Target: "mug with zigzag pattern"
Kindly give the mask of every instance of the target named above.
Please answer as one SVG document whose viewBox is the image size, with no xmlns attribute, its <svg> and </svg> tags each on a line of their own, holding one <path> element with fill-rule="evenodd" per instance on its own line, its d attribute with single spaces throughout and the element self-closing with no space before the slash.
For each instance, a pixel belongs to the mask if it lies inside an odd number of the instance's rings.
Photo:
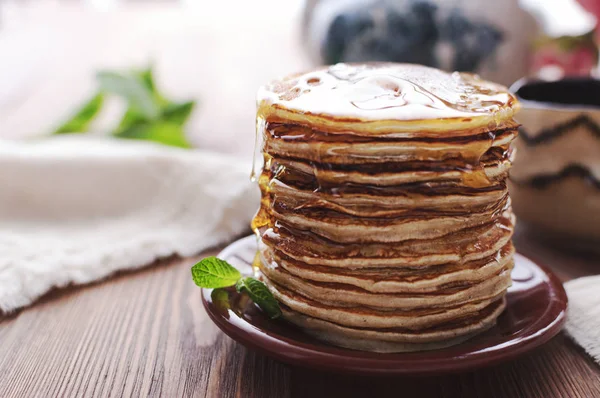
<svg viewBox="0 0 600 398">
<path fill-rule="evenodd" d="M 556 81 L 519 80 L 511 88 L 521 102 L 522 109 L 518 116 L 521 126 L 518 138 L 515 142 L 516 155 L 510 177 L 509 187 L 515 213 L 524 224 L 535 227 L 536 234 L 570 246 L 600 251 L 600 80 L 589 78 L 570 78 Z"/>
</svg>

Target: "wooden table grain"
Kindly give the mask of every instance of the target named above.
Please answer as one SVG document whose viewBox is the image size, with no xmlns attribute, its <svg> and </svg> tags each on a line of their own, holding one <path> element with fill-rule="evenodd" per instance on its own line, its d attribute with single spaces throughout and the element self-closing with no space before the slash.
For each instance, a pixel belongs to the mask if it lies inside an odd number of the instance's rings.
<svg viewBox="0 0 600 398">
<path fill-rule="evenodd" d="M 440 397 L 600 397 L 600 367 L 562 333 L 542 347 L 511 362 L 462 374 L 421 378 L 395 378 L 346 376 L 286 365 L 246 349 L 218 331 L 206 316 L 201 303 L 199 290 L 191 281 L 189 268 L 198 258 L 165 260 L 141 271 L 119 275 L 105 281 L 84 287 L 73 287 L 53 292 L 31 307 L 0 319 L 0 397 L 146 397 L 373 397 L 397 396 Z M 563 280 L 600 272 L 600 259 L 561 253 L 520 233 L 515 240 L 519 250 L 550 265 Z M 215 249 L 202 254 L 214 254 Z"/>
</svg>

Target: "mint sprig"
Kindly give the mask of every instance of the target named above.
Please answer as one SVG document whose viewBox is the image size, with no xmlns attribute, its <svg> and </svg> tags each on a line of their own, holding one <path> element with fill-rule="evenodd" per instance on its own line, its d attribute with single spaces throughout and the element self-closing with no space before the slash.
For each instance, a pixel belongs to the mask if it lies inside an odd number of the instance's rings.
<svg viewBox="0 0 600 398">
<path fill-rule="evenodd" d="M 212 301 L 219 309 L 226 310 L 230 309 L 231 307 L 229 299 L 229 294 L 227 290 L 219 288 L 220 289 L 214 289 L 211 294 L 211 297 Z"/>
<path fill-rule="evenodd" d="M 281 310 L 277 301 L 273 296 L 264 283 L 254 278 L 249 277 L 245 277 L 238 280 L 236 284 L 236 289 L 239 293 L 243 292 L 247 293 L 254 303 L 258 305 L 271 319 L 275 319 L 281 316 Z"/>
<path fill-rule="evenodd" d="M 232 286 L 241 278 L 240 272 L 226 261 L 213 257 L 208 257 L 195 264 L 191 269 L 193 281 L 200 287 L 207 288 L 218 288 Z"/>
<path fill-rule="evenodd" d="M 213 256 L 205 258 L 196 264 L 191 268 L 192 277 L 196 285 L 203 288 L 209 288 L 216 289 L 225 287 L 235 286 L 238 292 L 247 294 L 253 302 L 261 308 L 271 319 L 275 319 L 281 316 L 281 310 L 277 301 L 264 283 L 254 278 L 248 277 L 242 277 L 241 273 L 234 267 L 227 262 Z M 211 297 L 216 301 L 222 301 L 229 297 L 219 293 L 215 290 Z"/>
</svg>

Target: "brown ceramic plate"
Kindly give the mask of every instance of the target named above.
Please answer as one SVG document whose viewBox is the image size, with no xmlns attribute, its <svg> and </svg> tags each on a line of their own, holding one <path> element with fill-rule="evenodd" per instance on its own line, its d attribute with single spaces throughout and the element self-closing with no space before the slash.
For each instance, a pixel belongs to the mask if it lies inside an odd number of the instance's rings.
<svg viewBox="0 0 600 398">
<path fill-rule="evenodd" d="M 249 348 L 256 350 L 286 363 L 344 373 L 391 375 L 416 375 L 464 371 L 514 358 L 546 342 L 560 331 L 564 321 L 567 304 L 567 297 L 560 281 L 547 269 L 517 253 L 515 267 L 512 273 L 513 284 L 507 294 L 507 307 L 494 328 L 462 344 L 438 350 L 409 353 L 383 354 L 351 350 L 328 345 L 308 336 L 298 329 L 282 320 L 270 320 L 244 296 L 238 294 L 232 289 L 228 290 L 229 294 L 214 294 L 212 289 L 202 289 L 203 303 L 210 317 L 227 335 Z M 256 251 L 255 236 L 250 236 L 233 243 L 220 253 L 219 257 L 238 267 L 242 273 L 251 274 L 251 263 Z"/>
</svg>

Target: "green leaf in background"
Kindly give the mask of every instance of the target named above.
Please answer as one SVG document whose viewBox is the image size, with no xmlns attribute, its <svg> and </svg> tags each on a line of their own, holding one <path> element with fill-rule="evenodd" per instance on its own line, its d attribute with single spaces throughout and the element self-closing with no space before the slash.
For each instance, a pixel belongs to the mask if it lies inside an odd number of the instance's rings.
<svg viewBox="0 0 600 398">
<path fill-rule="evenodd" d="M 142 70 L 136 71 L 133 73 L 140 78 L 143 83 L 152 94 L 157 104 L 162 108 L 166 106 L 169 102 L 165 97 L 160 94 L 156 87 L 154 79 L 153 72 L 151 67 Z"/>
<path fill-rule="evenodd" d="M 160 109 L 167 105 L 169 101 L 165 99 L 162 95 L 157 92 L 151 67 L 146 69 L 132 72 L 135 76 L 139 78 L 141 82 L 148 91 L 149 96 L 151 96 Z M 136 123 L 145 122 L 152 119 L 148 118 L 144 113 L 138 110 L 138 107 L 130 103 L 118 127 L 118 130 L 122 130 L 127 128 Z"/>
<path fill-rule="evenodd" d="M 160 109 L 168 104 L 168 102 L 165 98 L 156 91 L 152 69 L 148 68 L 143 70 L 135 71 L 132 73 L 141 80 L 140 81 L 148 91 L 149 96 L 151 96 Z M 117 132 L 126 129 L 135 124 L 146 122 L 153 119 L 147 117 L 143 112 L 141 112 L 135 104 L 129 104 L 129 105 L 117 129 L 112 135 L 117 135 Z"/>
<path fill-rule="evenodd" d="M 124 114 L 121 120 L 117 129 L 113 133 L 116 137 L 122 131 L 127 129 L 136 124 L 143 123 L 151 122 L 153 120 L 147 118 L 134 107 L 129 107 Z"/>
<path fill-rule="evenodd" d="M 117 94 L 127 100 L 129 106 L 133 108 L 146 119 L 150 120 L 154 120 L 158 118 L 160 114 L 160 107 L 153 95 L 141 78 L 133 73 L 121 73 L 110 71 L 100 71 L 97 75 L 101 90 L 107 93 Z"/>
<path fill-rule="evenodd" d="M 239 292 L 246 292 L 255 304 L 257 304 L 271 319 L 275 319 L 281 316 L 281 310 L 277 301 L 264 283 L 254 278 L 249 277 L 245 277 L 238 280 L 236 284 L 236 290 Z"/>
<path fill-rule="evenodd" d="M 142 140 L 151 141 L 171 146 L 183 148 L 190 148 L 191 146 L 187 140 L 182 126 L 181 125 L 164 121 L 158 121 L 151 123 L 137 123 L 123 130 L 118 131 L 113 134 L 116 137 L 121 138 Z"/>
<path fill-rule="evenodd" d="M 104 100 L 104 94 L 101 92 L 94 96 L 88 101 L 67 121 L 53 132 L 53 134 L 78 133 L 84 132 L 88 129 L 90 124 L 103 106 Z"/>
<path fill-rule="evenodd" d="M 166 106 L 163 111 L 162 119 L 170 122 L 182 125 L 187 121 L 193 110 L 195 105 L 195 101 L 188 101 L 181 103 L 171 103 Z"/>
<path fill-rule="evenodd" d="M 188 101 L 181 103 L 175 103 L 168 100 L 157 91 L 152 71 L 149 67 L 148 69 L 134 72 L 133 73 L 148 91 L 154 102 L 159 108 L 159 116 L 154 119 L 140 111 L 139 107 L 134 104 L 130 104 L 125 113 L 118 127 L 113 133 L 114 137 L 149 140 L 167 145 L 185 148 L 191 148 L 190 144 L 186 139 L 183 127 L 193 110 L 195 105 L 195 101 Z"/>
<path fill-rule="evenodd" d="M 152 92 L 156 92 L 156 88 L 155 86 L 153 72 L 151 67 L 141 70 L 135 71 L 134 73 L 141 78 L 142 81 L 148 89 Z"/>
<path fill-rule="evenodd" d="M 159 122 L 164 121 L 176 124 L 183 126 L 191 114 L 195 106 L 195 101 L 189 101 L 181 103 L 168 103 L 162 110 L 159 118 Z M 119 136 L 121 131 L 127 129 L 136 124 L 150 122 L 140 113 L 134 108 L 130 106 L 125 113 L 121 121 L 117 130 L 114 135 Z"/>
<path fill-rule="evenodd" d="M 97 73 L 97 78 L 100 88 L 99 93 L 86 103 L 72 118 L 57 129 L 53 134 L 60 134 L 74 132 L 85 133 L 93 119 L 100 111 L 104 103 L 105 97 L 116 95 L 123 98 L 127 105 L 126 110 L 119 124 L 111 133 L 114 137 L 152 141 L 166 145 L 184 148 L 191 148 L 191 144 L 187 141 L 183 127 L 196 106 L 196 101 L 174 102 L 164 97 L 157 89 L 151 67 L 145 69 L 126 72 L 104 71 Z"/>
<path fill-rule="evenodd" d="M 234 267 L 227 262 L 212 256 L 213 257 L 208 257 L 195 264 L 191 269 L 192 277 L 194 281 L 199 287 L 208 288 L 218 288 L 232 286 L 241 278 L 240 272 Z"/>
</svg>

